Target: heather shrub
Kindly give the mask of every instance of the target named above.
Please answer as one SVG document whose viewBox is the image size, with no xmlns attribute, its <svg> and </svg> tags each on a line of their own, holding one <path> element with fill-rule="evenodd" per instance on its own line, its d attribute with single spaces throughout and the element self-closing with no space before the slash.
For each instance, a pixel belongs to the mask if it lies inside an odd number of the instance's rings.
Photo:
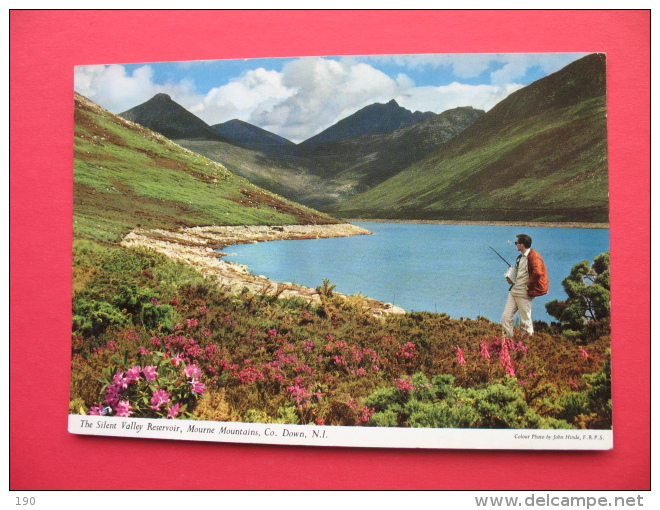
<svg viewBox="0 0 660 510">
<path fill-rule="evenodd" d="M 374 410 L 369 425 L 383 426 L 453 428 L 572 428 L 569 424 L 563 421 L 541 417 L 525 403 L 523 392 L 513 377 L 496 384 L 492 384 L 482 388 L 464 388 L 454 385 L 454 378 L 446 374 L 429 379 L 423 374 L 419 373 L 410 378 L 397 379 L 395 387 L 381 388 L 365 399 L 365 405 Z"/>
<path fill-rule="evenodd" d="M 128 323 L 129 319 L 122 311 L 112 304 L 105 301 L 88 300 L 84 298 L 74 300 L 73 315 L 73 332 L 87 337 L 98 336 L 112 326 L 122 326 Z"/>
<path fill-rule="evenodd" d="M 342 297 L 327 280 L 318 289 L 319 303 L 249 291 L 233 293 L 186 270 L 177 275 L 179 265 L 149 251 L 85 247 L 74 269 L 80 287 L 74 295 L 74 334 L 72 346 L 71 400 L 108 415 L 184 417 L 201 420 L 307 424 L 448 427 L 599 427 L 611 422 L 608 380 L 602 372 L 610 339 L 607 329 L 593 327 L 593 334 L 578 346 L 551 327 L 539 328 L 533 337 L 522 341 L 501 338 L 499 325 L 484 318 L 455 320 L 444 314 L 410 313 L 379 318 L 368 313 L 363 296 Z M 196 382 L 205 386 L 203 398 L 194 391 L 185 367 L 196 366 Z M 158 373 L 158 379 L 146 380 L 152 369 Z"/>
</svg>

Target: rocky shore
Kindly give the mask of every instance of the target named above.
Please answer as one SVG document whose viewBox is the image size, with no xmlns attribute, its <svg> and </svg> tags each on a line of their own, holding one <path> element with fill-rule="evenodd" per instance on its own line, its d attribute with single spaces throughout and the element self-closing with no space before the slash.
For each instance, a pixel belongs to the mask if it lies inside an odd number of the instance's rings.
<svg viewBox="0 0 660 510">
<path fill-rule="evenodd" d="M 148 248 L 164 254 L 170 258 L 190 264 L 198 270 L 207 278 L 214 280 L 223 288 L 231 292 L 239 292 L 247 288 L 249 292 L 276 295 L 280 297 L 299 297 L 318 304 L 321 300 L 315 289 L 284 282 L 274 282 L 265 277 L 251 274 L 246 266 L 228 262 L 222 259 L 223 253 L 218 251 L 230 245 L 277 240 L 341 237 L 356 235 L 371 235 L 368 230 L 346 223 L 329 225 L 235 226 L 213 226 L 184 228 L 174 231 L 157 229 L 151 230 L 137 229 L 129 233 L 122 241 L 122 246 Z M 390 304 L 365 298 L 365 304 L 375 315 L 382 316 L 394 313 L 405 313 L 403 309 Z"/>
</svg>

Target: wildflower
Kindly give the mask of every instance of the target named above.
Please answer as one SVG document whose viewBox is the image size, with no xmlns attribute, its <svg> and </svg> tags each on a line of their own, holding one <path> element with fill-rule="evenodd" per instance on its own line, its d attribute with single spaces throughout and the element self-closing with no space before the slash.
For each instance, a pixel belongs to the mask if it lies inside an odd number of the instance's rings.
<svg viewBox="0 0 660 510">
<path fill-rule="evenodd" d="M 113 377 L 113 381 L 114 385 L 118 387 L 118 388 L 125 389 L 129 386 L 127 382 L 125 377 L 124 379 L 124 372 L 117 372 Z"/>
<path fill-rule="evenodd" d="M 115 416 L 122 417 L 129 417 L 129 416 L 134 413 L 132 412 L 130 403 L 127 401 L 119 401 L 116 406 L 115 408 L 116 412 Z"/>
<path fill-rule="evenodd" d="M 119 400 L 121 396 L 121 388 L 115 384 L 106 386 L 105 398 L 104 402 L 110 405 L 116 404 Z"/>
<path fill-rule="evenodd" d="M 500 362 L 509 376 L 515 376 L 515 373 L 509 351 L 509 346 L 507 342 L 503 341 L 501 346 L 500 357 Z"/>
<path fill-rule="evenodd" d="M 127 384 L 129 384 L 140 379 L 141 367 L 139 366 L 133 366 L 127 370 L 125 380 Z"/>
<path fill-rule="evenodd" d="M 158 374 L 156 370 L 157 367 L 153 365 L 149 365 L 144 367 L 142 371 L 146 380 L 151 381 L 155 380 L 158 376 Z"/>
<path fill-rule="evenodd" d="M 139 349 L 139 355 L 144 356 L 148 355 L 150 351 L 144 347 L 142 345 Z"/>
<path fill-rule="evenodd" d="M 485 358 L 489 358 L 491 357 L 489 352 L 488 349 L 488 345 L 486 341 L 482 341 L 480 344 L 481 350 L 481 356 Z"/>
<path fill-rule="evenodd" d="M 205 327 L 204 329 L 203 327 L 202 333 L 204 336 L 208 336 L 211 335 L 211 330 L 209 328 Z"/>
<path fill-rule="evenodd" d="M 187 365 L 184 369 L 185 374 L 187 378 L 195 379 L 201 377 L 201 370 L 198 366 L 194 365 Z"/>
<path fill-rule="evenodd" d="M 170 301 L 170 304 L 175 306 L 179 304 L 179 300 L 176 298 L 175 298 Z"/>
<path fill-rule="evenodd" d="M 170 395 L 167 391 L 160 389 L 154 391 L 150 400 L 151 408 L 159 411 L 161 405 L 166 404 L 170 402 Z"/>
<path fill-rule="evenodd" d="M 205 385 L 199 381 L 193 380 L 190 383 L 192 387 L 191 392 L 200 395 L 204 393 L 205 389 Z"/>
<path fill-rule="evenodd" d="M 403 391 L 411 391 L 416 389 L 414 385 L 411 380 L 412 379 L 406 378 L 398 378 L 395 382 L 397 388 Z"/>
<path fill-rule="evenodd" d="M 152 344 L 152 345 L 157 346 L 159 346 L 161 344 L 161 340 L 157 337 L 155 336 L 151 338 Z"/>
<path fill-rule="evenodd" d="M 273 329 L 272 329 L 268 331 L 268 334 L 272 336 L 276 336 L 277 335 L 277 331 Z"/>
<path fill-rule="evenodd" d="M 154 306 L 159 306 L 159 302 L 157 298 L 154 297 L 150 299 L 151 304 L 156 305 Z"/>
<path fill-rule="evenodd" d="M 94 406 L 90 407 L 88 414 L 91 415 L 103 415 L 104 411 L 104 408 L 101 406 Z"/>
<path fill-rule="evenodd" d="M 188 328 L 192 328 L 198 326 L 199 323 L 197 319 L 193 318 L 189 318 L 191 319 L 186 319 L 187 325 Z"/>
<path fill-rule="evenodd" d="M 466 364 L 466 361 L 463 355 L 463 350 L 459 347 L 458 346 L 456 347 L 457 351 L 457 362 L 460 364 Z"/>
<path fill-rule="evenodd" d="M 171 364 L 173 364 L 175 366 L 179 366 L 180 364 L 183 360 L 180 354 L 177 353 L 176 355 L 171 358 Z"/>
<path fill-rule="evenodd" d="M 176 417 L 179 413 L 181 408 L 181 405 L 182 404 L 178 403 L 168 408 L 167 419 L 172 419 Z"/>
<path fill-rule="evenodd" d="M 571 380 L 569 380 L 568 383 L 573 387 L 578 390 L 579 386 L 575 381 Z"/>
<path fill-rule="evenodd" d="M 580 346 L 579 348 L 581 356 L 587 358 L 585 357 L 589 357 L 589 355 L 587 351 L 582 347 Z"/>
</svg>

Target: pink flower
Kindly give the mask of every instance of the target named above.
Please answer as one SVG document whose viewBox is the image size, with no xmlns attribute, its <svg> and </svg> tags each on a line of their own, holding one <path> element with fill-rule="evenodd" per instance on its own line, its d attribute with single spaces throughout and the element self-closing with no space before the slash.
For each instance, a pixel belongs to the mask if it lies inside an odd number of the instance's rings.
<svg viewBox="0 0 660 510">
<path fill-rule="evenodd" d="M 160 405 L 166 404 L 170 402 L 170 394 L 164 390 L 160 389 L 154 391 L 150 400 L 151 408 L 156 410 L 160 409 Z"/>
<path fill-rule="evenodd" d="M 194 380 L 190 382 L 192 389 L 191 388 L 192 393 L 198 394 L 200 395 L 204 393 L 205 389 L 205 385 L 198 381 Z"/>
<path fill-rule="evenodd" d="M 511 376 L 515 376 L 515 373 L 509 351 L 509 346 L 507 342 L 503 340 L 501 347 L 500 358 L 500 362 L 505 369 L 507 375 Z"/>
<path fill-rule="evenodd" d="M 171 306 L 172 305 L 176 305 L 175 306 L 179 304 L 179 300 L 176 298 L 175 298 L 170 301 Z"/>
<path fill-rule="evenodd" d="M 88 414 L 91 415 L 103 415 L 104 413 L 104 408 L 101 406 L 94 406 L 90 407 Z"/>
<path fill-rule="evenodd" d="M 463 350 L 459 347 L 458 346 L 456 347 L 457 351 L 457 362 L 460 364 L 466 364 L 466 361 L 463 355 Z"/>
<path fill-rule="evenodd" d="M 198 320 L 194 318 L 189 318 L 191 319 L 186 319 L 188 329 L 189 328 L 190 328 L 198 326 Z"/>
<path fill-rule="evenodd" d="M 171 364 L 178 367 L 183 360 L 180 354 L 177 354 L 171 358 Z"/>
<path fill-rule="evenodd" d="M 121 396 L 121 388 L 115 384 L 107 386 L 105 394 L 105 403 L 112 405 L 116 404 L 119 400 Z"/>
<path fill-rule="evenodd" d="M 195 379 L 201 377 L 201 369 L 197 366 L 193 364 L 194 365 L 187 365 L 184 370 L 186 377 L 193 379 Z"/>
<path fill-rule="evenodd" d="M 147 381 L 151 381 L 155 380 L 158 376 L 158 374 L 156 370 L 157 367 L 153 365 L 148 365 L 143 368 L 143 373 Z"/>
<path fill-rule="evenodd" d="M 149 354 L 149 350 L 142 346 L 139 349 L 139 353 L 141 356 L 145 356 Z"/>
<path fill-rule="evenodd" d="M 589 357 L 589 355 L 587 351 L 582 347 L 580 346 L 579 348 L 581 356 L 587 358 L 585 357 Z"/>
<path fill-rule="evenodd" d="M 126 383 L 129 384 L 140 379 L 141 367 L 139 366 L 134 366 L 130 368 L 129 368 L 126 373 Z"/>
<path fill-rule="evenodd" d="M 116 406 L 115 408 L 116 412 L 115 416 L 122 417 L 129 417 L 129 416 L 134 413 L 132 412 L 130 403 L 127 401 L 119 401 Z"/>
<path fill-rule="evenodd" d="M 268 334 L 272 336 L 276 336 L 277 335 L 277 331 L 272 329 L 268 331 Z"/>
<path fill-rule="evenodd" d="M 128 387 L 128 383 L 124 377 L 124 372 L 117 372 L 113 377 L 113 381 L 114 385 L 118 387 L 118 388 L 125 389 Z"/>
<path fill-rule="evenodd" d="M 410 378 L 398 378 L 395 382 L 397 388 L 403 391 L 411 391 L 416 389 Z"/>
<path fill-rule="evenodd" d="M 172 419 L 176 417 L 179 413 L 180 412 L 181 404 L 178 403 L 168 408 L 167 419 Z"/>
<path fill-rule="evenodd" d="M 155 305 L 156 306 L 160 305 L 159 304 L 159 302 L 157 298 L 154 297 L 150 299 L 151 304 Z"/>
<path fill-rule="evenodd" d="M 488 345 L 486 341 L 482 341 L 480 344 L 481 348 L 481 356 L 485 358 L 489 358 L 491 357 L 489 352 L 488 349 Z"/>
</svg>

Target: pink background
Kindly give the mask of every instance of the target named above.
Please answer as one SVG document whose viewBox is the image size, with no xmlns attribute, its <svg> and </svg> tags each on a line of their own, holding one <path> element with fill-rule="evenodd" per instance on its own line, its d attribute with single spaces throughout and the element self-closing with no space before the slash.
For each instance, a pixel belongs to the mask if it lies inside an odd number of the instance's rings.
<svg viewBox="0 0 660 510">
<path fill-rule="evenodd" d="M 649 489 L 650 481 L 650 11 L 10 11 L 10 277 L 10 489 L 485 489 Z M 614 450 L 605 452 L 456 451 L 288 447 L 77 436 L 67 433 L 70 332 L 71 221 L 72 211 L 73 65 L 283 56 L 471 52 L 607 52 L 613 315 Z M 149 465 L 168 476 L 156 477 Z"/>
</svg>

